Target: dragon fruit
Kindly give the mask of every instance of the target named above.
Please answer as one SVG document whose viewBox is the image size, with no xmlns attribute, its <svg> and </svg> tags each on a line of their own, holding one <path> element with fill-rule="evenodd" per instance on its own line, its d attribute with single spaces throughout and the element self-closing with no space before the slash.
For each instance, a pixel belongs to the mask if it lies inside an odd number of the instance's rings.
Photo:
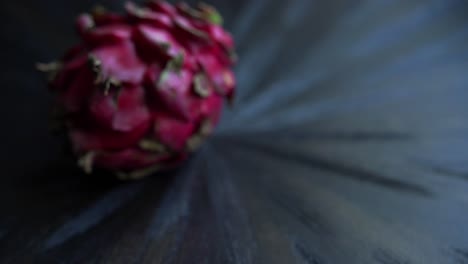
<svg viewBox="0 0 468 264">
<path fill-rule="evenodd" d="M 125 5 L 126 14 L 122 15 L 108 11 L 101 7 L 88 14 L 81 14 L 76 21 L 76 27 L 82 42 L 69 50 L 59 61 L 47 64 L 39 64 L 37 68 L 49 74 L 50 88 L 54 93 L 72 148 L 78 159 L 78 164 L 88 173 L 97 168 L 113 171 L 122 179 L 133 179 L 145 176 L 161 169 L 178 165 L 189 157 L 190 153 L 197 149 L 206 137 L 210 134 L 220 118 L 224 99 L 230 101 L 234 98 L 235 78 L 231 69 L 235 62 L 234 44 L 231 35 L 222 28 L 222 18 L 213 7 L 202 3 L 194 9 L 183 3 L 174 6 L 164 1 L 151 1 L 141 7 L 131 2 Z"/>
</svg>

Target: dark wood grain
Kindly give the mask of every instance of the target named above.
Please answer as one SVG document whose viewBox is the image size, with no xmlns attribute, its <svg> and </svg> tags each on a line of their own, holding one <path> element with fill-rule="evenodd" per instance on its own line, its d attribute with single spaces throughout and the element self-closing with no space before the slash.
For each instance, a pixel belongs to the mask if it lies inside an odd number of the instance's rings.
<svg viewBox="0 0 468 264">
<path fill-rule="evenodd" d="M 2 82 L 0 105 L 3 120 L 0 132 L 2 175 L 0 190 L 0 263 L 294 263 L 317 264 L 344 263 L 413 264 L 468 263 L 468 60 L 468 5 L 463 1 L 388 1 L 380 0 L 356 1 L 264 0 L 242 1 L 209 1 L 220 8 L 237 41 L 241 60 L 237 68 L 239 90 L 235 108 L 225 110 L 223 120 L 214 137 L 182 168 L 136 182 L 122 183 L 103 173 L 85 177 L 64 153 L 62 139 L 49 133 L 46 120 L 51 99 L 40 74 L 34 71 L 34 62 L 52 60 L 76 40 L 72 28 L 73 16 L 91 7 L 96 1 L 21 0 L 0 2 L 0 22 L 2 61 L 0 75 Z M 101 1 L 101 3 L 119 10 L 121 1 Z"/>
</svg>

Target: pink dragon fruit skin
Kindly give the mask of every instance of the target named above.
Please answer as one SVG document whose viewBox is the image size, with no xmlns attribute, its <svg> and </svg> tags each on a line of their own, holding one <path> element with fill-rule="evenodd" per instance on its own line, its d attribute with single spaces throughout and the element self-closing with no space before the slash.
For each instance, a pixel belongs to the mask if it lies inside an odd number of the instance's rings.
<svg viewBox="0 0 468 264">
<path fill-rule="evenodd" d="M 80 164 L 86 172 L 91 172 L 94 167 L 113 171 L 124 178 L 138 178 L 162 168 L 178 165 L 190 155 L 211 132 L 219 119 L 224 100 L 234 98 L 235 79 L 232 71 L 234 44 L 231 36 L 221 26 L 221 17 L 213 7 L 203 4 L 194 9 L 183 3 L 175 6 L 163 1 L 150 1 L 143 8 L 131 3 L 125 4 L 126 14 L 122 15 L 106 11 L 101 8 L 90 14 L 82 14 L 77 18 L 76 27 L 82 42 L 68 51 L 59 62 L 41 65 L 41 69 L 50 73 L 50 88 L 56 95 L 57 104 L 63 111 L 71 144 Z"/>
</svg>

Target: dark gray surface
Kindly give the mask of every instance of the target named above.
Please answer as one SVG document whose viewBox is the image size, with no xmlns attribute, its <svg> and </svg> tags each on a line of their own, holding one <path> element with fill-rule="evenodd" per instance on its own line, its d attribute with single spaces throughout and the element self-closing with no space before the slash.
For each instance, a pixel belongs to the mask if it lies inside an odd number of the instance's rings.
<svg viewBox="0 0 468 264">
<path fill-rule="evenodd" d="M 296 0 L 292 1 L 215 1 L 237 39 L 241 61 L 238 66 L 239 94 L 235 109 L 227 111 L 216 135 L 188 165 L 178 171 L 156 176 L 140 182 L 120 184 L 102 176 L 93 179 L 82 175 L 69 160 L 61 157 L 60 141 L 48 133 L 46 119 L 50 99 L 39 74 L 34 71 L 33 62 L 53 59 L 75 40 L 71 26 L 76 13 L 91 8 L 93 1 L 3 1 L 0 5 L 2 49 L 0 110 L 2 114 L 2 183 L 0 187 L 0 263 L 212 263 L 379 263 L 383 264 L 468 263 L 468 9 L 465 1 L 409 1 L 405 0 L 331 1 Z M 118 0 L 101 2 L 117 6 Z"/>
</svg>

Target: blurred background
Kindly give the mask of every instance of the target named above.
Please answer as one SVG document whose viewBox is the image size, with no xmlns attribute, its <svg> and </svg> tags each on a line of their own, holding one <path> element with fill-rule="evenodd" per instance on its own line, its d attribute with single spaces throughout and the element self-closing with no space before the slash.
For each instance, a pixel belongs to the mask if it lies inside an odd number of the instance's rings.
<svg viewBox="0 0 468 264">
<path fill-rule="evenodd" d="M 2 93 L 0 97 L 2 151 L 0 155 L 2 179 L 0 186 L 0 263 L 384 263 L 468 263 L 468 181 L 468 15 L 468 2 L 453 0 L 366 0 L 344 1 L 297 0 L 207 1 L 218 8 L 225 18 L 225 26 L 235 36 L 240 60 L 236 68 L 239 90 L 234 109 L 227 109 L 215 135 L 197 155 L 183 168 L 141 181 L 123 184 L 104 176 L 97 179 L 83 176 L 72 161 L 63 155 L 61 139 L 49 133 L 47 119 L 51 101 L 42 76 L 34 67 L 35 61 L 52 61 L 78 40 L 73 29 L 74 17 L 99 3 L 113 10 L 122 10 L 122 1 L 100 1 L 19 0 L 0 2 L 1 64 Z"/>
</svg>

